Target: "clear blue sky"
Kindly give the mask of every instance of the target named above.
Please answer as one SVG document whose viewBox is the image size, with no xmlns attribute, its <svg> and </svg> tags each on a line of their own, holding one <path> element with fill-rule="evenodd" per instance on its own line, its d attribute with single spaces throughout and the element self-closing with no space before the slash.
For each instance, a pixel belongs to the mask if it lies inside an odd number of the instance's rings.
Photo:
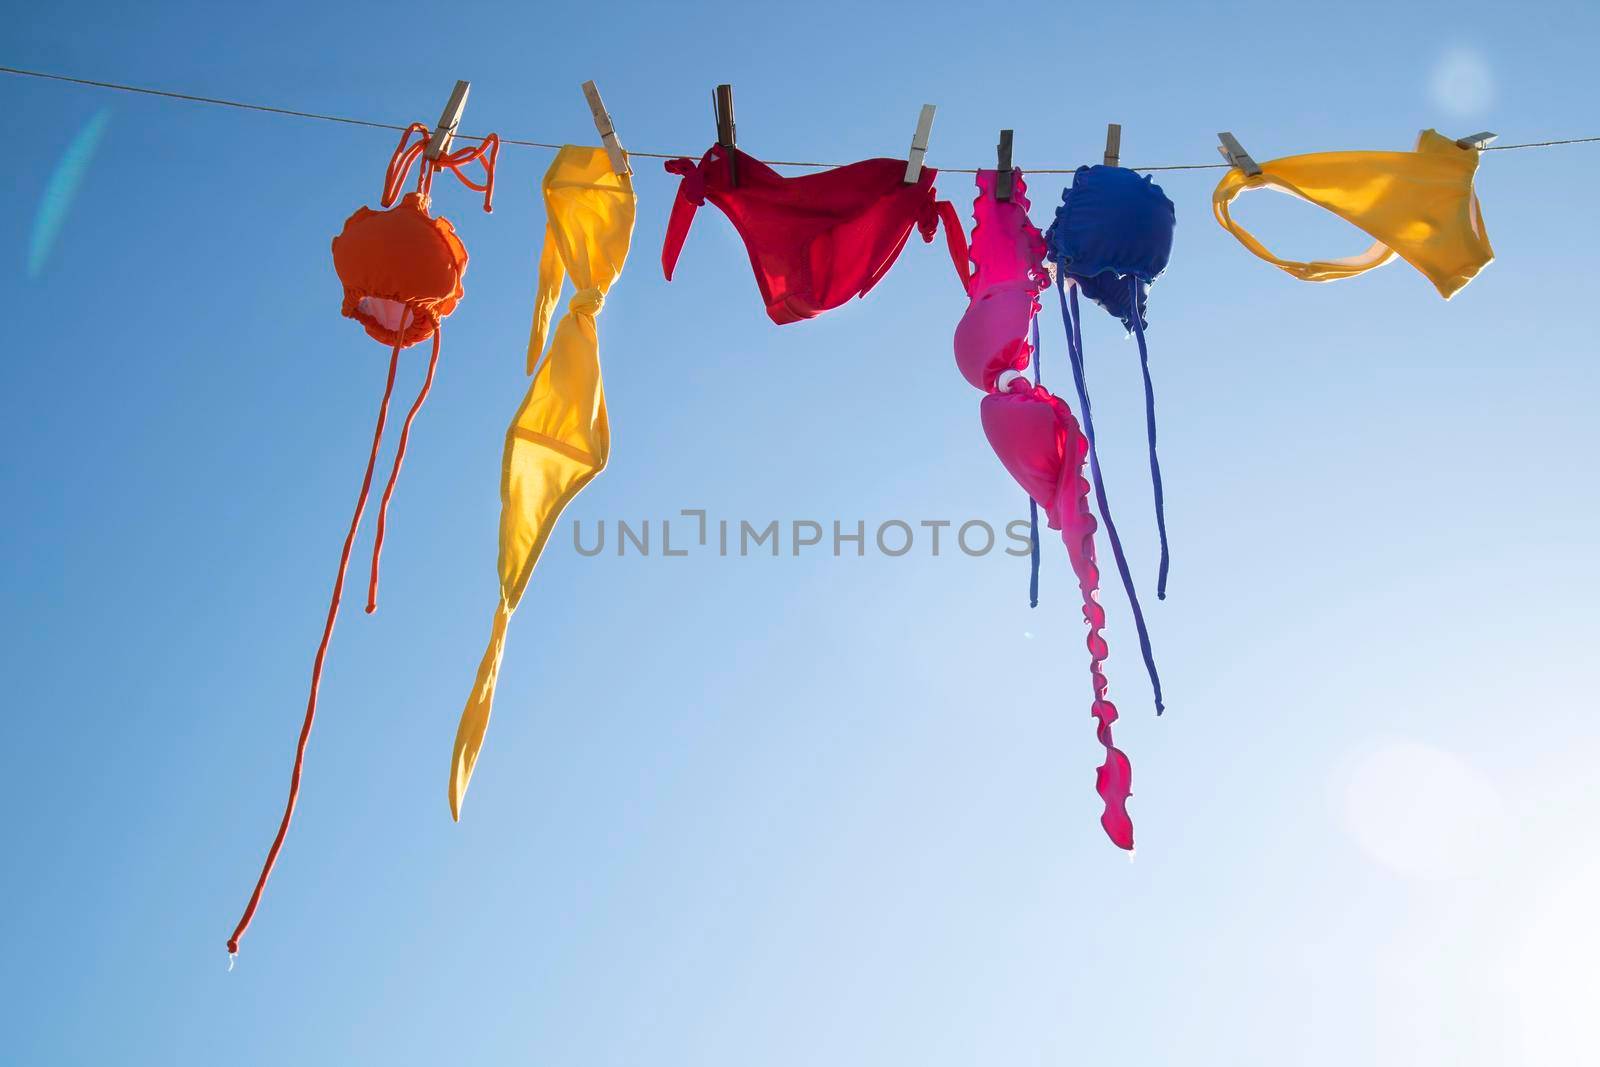
<svg viewBox="0 0 1600 1067">
<path fill-rule="evenodd" d="M 1120 596 L 1109 589 L 1111 675 L 1135 772 L 1136 862 L 1099 831 L 1081 625 L 1061 545 L 1047 541 L 1042 605 L 1026 608 L 1026 565 L 1011 557 L 581 558 L 562 527 L 514 623 L 489 743 L 459 826 L 444 800 L 450 739 L 489 624 L 501 435 L 519 398 L 548 152 L 506 148 L 492 217 L 447 185 L 438 198 L 469 244 L 472 266 L 394 506 L 378 615 L 350 600 L 334 644 L 297 823 L 234 972 L 222 951 L 278 818 L 328 584 L 361 470 L 387 353 L 341 317 L 328 240 L 379 188 L 391 134 L 0 77 L 10 207 L 0 219 L 6 347 L 0 378 L 5 717 L 0 987 L 7 1061 L 32 1064 L 530 1063 L 544 1065 L 1503 1064 L 1593 1062 L 1596 987 L 1600 722 L 1594 711 L 1597 348 L 1590 319 L 1598 146 L 1486 155 L 1478 184 L 1498 260 L 1450 304 L 1404 264 L 1337 286 L 1302 285 L 1250 257 L 1209 219 L 1214 171 L 1162 176 L 1180 219 L 1174 258 L 1151 303 L 1174 565 L 1170 600 L 1150 609 L 1170 710 L 1155 720 Z M 466 128 L 549 141 L 594 139 L 578 83 L 596 78 L 629 147 L 700 153 L 712 137 L 709 88 L 734 83 L 741 145 L 758 156 L 842 160 L 904 153 L 920 103 L 938 102 L 930 164 L 986 165 L 1004 125 L 1023 167 L 1097 159 L 1106 121 L 1122 122 L 1128 163 L 1213 162 L 1215 130 L 1232 129 L 1259 158 L 1324 149 L 1406 147 L 1422 126 L 1520 141 L 1598 133 L 1594 5 L 1224 5 L 899 6 L 290 4 L 231 8 L 195 3 L 11 5 L 0 63 L 396 122 L 433 121 L 454 78 L 473 80 Z M 805 325 L 771 326 L 727 222 L 703 213 L 669 287 L 657 259 L 675 180 L 641 160 L 634 256 L 600 320 L 614 460 L 567 517 L 657 521 L 692 506 L 732 520 L 1010 520 L 1021 495 L 990 453 L 949 342 L 965 303 L 941 248 L 914 243 L 871 297 Z M 1110 319 L 1091 311 L 1087 340 L 1110 488 L 1142 583 L 1154 576 L 1136 360 Z M 1361 238 L 1285 199 L 1255 197 L 1240 212 L 1291 254 L 1349 254 Z M 1045 317 L 1046 380 L 1067 392 L 1058 319 Z M 81 176 L 70 199 L 48 190 L 77 137 Z M 951 173 L 938 186 L 969 213 L 972 179 Z M 1061 180 L 1032 181 L 1040 223 Z M 399 394 L 415 389 L 424 353 L 411 350 Z"/>
</svg>

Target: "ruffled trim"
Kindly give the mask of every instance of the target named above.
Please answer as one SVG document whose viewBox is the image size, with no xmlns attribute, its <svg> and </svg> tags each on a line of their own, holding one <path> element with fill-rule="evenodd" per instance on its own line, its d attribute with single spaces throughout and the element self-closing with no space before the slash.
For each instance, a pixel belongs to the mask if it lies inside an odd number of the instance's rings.
<svg viewBox="0 0 1600 1067">
<path fill-rule="evenodd" d="M 1088 504 L 1090 484 L 1083 474 L 1089 444 L 1065 402 L 1051 397 L 1065 433 L 1062 480 L 1052 512 L 1052 526 L 1059 524 L 1083 598 L 1083 614 L 1088 627 L 1086 644 L 1091 657 L 1090 668 L 1093 698 L 1091 713 L 1097 722 L 1095 734 L 1105 750 L 1105 761 L 1097 770 L 1096 790 L 1104 805 L 1100 824 L 1115 845 L 1130 851 L 1134 848 L 1133 826 L 1126 804 L 1131 795 L 1131 762 L 1114 743 L 1112 727 L 1119 717 L 1116 706 L 1107 698 L 1108 682 L 1102 666 L 1110 651 L 1102 633 L 1107 618 L 1098 598 L 1100 575 L 1093 541 L 1098 526 Z"/>
<path fill-rule="evenodd" d="M 1030 221 L 1031 202 L 1027 195 L 1027 185 L 1022 169 L 1015 169 L 1013 173 L 1013 194 L 1010 202 L 1020 208 L 1025 225 L 1023 232 L 1027 261 L 1027 276 L 1041 291 L 1053 283 L 1044 263 L 1050 251 L 1044 233 Z M 992 170 L 978 170 L 975 182 L 978 191 L 973 202 L 973 227 L 968 238 L 974 279 L 981 273 L 981 259 L 975 252 L 980 245 L 978 237 L 982 224 L 982 213 L 979 209 L 985 199 L 994 199 L 994 188 L 997 172 Z"/>
<path fill-rule="evenodd" d="M 1108 682 L 1102 667 L 1110 652 L 1103 633 L 1107 617 L 1099 599 L 1100 575 L 1094 541 L 1099 525 L 1089 505 L 1090 484 L 1083 473 L 1090 446 L 1068 404 L 1045 388 L 1015 379 L 1010 386 L 1009 395 L 1048 404 L 1056 418 L 1061 459 L 1060 471 L 1051 499 L 1041 502 L 1049 527 L 1060 531 L 1082 596 L 1093 700 L 1090 711 L 1096 722 L 1096 737 L 1105 749 L 1105 760 L 1097 770 L 1096 790 L 1103 803 L 1101 825 L 1112 842 L 1122 849 L 1134 849 L 1133 825 L 1126 806 L 1131 794 L 1131 762 L 1114 743 L 1112 726 L 1120 718 L 1116 705 L 1107 698 Z"/>
<path fill-rule="evenodd" d="M 432 338 L 444 318 L 451 314 L 464 296 L 464 277 L 468 264 L 468 254 L 450 219 L 429 214 L 427 197 L 413 191 L 405 195 L 398 205 L 379 212 L 362 205 L 350 216 L 332 244 L 337 272 L 340 242 L 352 240 L 351 228 L 368 218 L 409 211 L 421 217 L 432 236 L 437 239 L 452 266 L 451 292 L 427 299 L 391 290 L 374 291 L 353 283 L 343 284 L 342 315 L 358 322 L 370 337 L 386 345 L 406 348 Z M 361 308 L 361 301 L 367 298 L 388 300 L 405 306 L 411 313 L 409 321 L 399 330 L 387 326 Z"/>
<path fill-rule="evenodd" d="M 1149 284 L 1141 282 L 1138 287 L 1138 299 L 1136 312 L 1129 287 L 1130 275 L 1108 271 L 1092 276 L 1085 276 L 1068 270 L 1067 274 L 1084 296 L 1122 323 L 1127 331 L 1134 331 L 1136 313 L 1141 329 L 1149 329 L 1148 308 Z"/>
<path fill-rule="evenodd" d="M 1023 231 L 1028 257 L 1028 277 L 1041 291 L 1052 283 L 1045 264 L 1048 249 L 1042 231 L 1030 221 L 1031 203 L 1026 194 L 1027 185 L 1021 170 L 1014 171 L 1014 187 L 1012 201 L 1019 206 L 1025 223 Z M 1039 305 L 1036 299 L 1035 306 L 1037 312 Z"/>
<path fill-rule="evenodd" d="M 1072 185 L 1062 191 L 1062 202 L 1056 209 L 1054 218 L 1046 234 L 1049 259 L 1074 277 L 1090 278 L 1109 273 L 1123 280 L 1130 274 L 1136 275 L 1149 286 L 1165 271 L 1165 265 L 1153 272 L 1142 270 L 1123 270 L 1113 263 L 1093 260 L 1082 262 L 1078 260 L 1079 249 L 1067 245 L 1075 208 L 1073 193 L 1092 171 L 1099 169 L 1118 169 L 1084 165 L 1076 169 Z M 1160 186 L 1155 184 L 1151 175 L 1142 175 L 1143 181 L 1171 208 L 1171 202 Z"/>
<path fill-rule="evenodd" d="M 397 294 L 366 292 L 347 285 L 344 290 L 341 312 L 343 316 L 357 321 L 372 339 L 392 347 L 407 348 L 431 338 L 437 331 L 441 317 L 434 309 L 434 302 L 409 300 Z M 409 313 L 406 325 L 400 330 L 391 329 L 361 308 L 361 302 L 369 298 L 384 300 L 403 305 Z"/>
<path fill-rule="evenodd" d="M 1043 309 L 1038 295 L 1053 282 L 1044 264 L 1049 250 L 1044 234 L 1030 221 L 1031 202 L 1027 195 L 1027 185 L 1022 169 L 1014 169 L 1011 203 L 1019 209 L 1024 224 L 1021 228 L 1026 259 L 1026 280 L 1034 289 L 1029 324 Z M 977 191 L 973 203 L 973 227 L 967 239 L 971 269 L 967 286 L 969 298 L 975 301 L 982 295 L 974 291 L 973 284 L 982 272 L 979 233 L 983 226 L 984 200 L 995 200 L 994 189 L 997 170 L 978 170 L 975 180 Z M 1014 355 L 1009 364 L 1010 368 L 1020 372 L 1030 366 L 1035 353 L 1026 326 Z"/>
</svg>

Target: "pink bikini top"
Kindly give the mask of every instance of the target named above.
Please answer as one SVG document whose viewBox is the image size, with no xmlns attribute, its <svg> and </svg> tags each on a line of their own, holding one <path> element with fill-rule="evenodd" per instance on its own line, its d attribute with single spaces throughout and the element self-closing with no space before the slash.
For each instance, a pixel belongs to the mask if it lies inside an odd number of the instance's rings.
<svg viewBox="0 0 1600 1067">
<path fill-rule="evenodd" d="M 986 392 L 995 390 L 998 377 L 1007 370 L 1020 373 L 1029 366 L 1032 347 L 1027 338 L 1032 319 L 1039 309 L 1037 295 L 1051 283 L 1044 265 L 1046 246 L 1042 233 L 1028 221 L 1026 187 L 1020 171 L 1015 172 L 1012 198 L 1003 202 L 994 196 L 996 172 L 991 170 L 977 174 L 979 194 L 974 203 L 974 225 L 968 240 L 973 269 L 966 286 L 971 303 L 955 333 L 955 353 L 959 369 L 971 385 Z"/>
<path fill-rule="evenodd" d="M 1119 713 L 1107 696 L 1108 683 L 1101 666 L 1109 651 L 1102 634 L 1106 616 L 1098 600 L 1099 572 L 1094 543 L 1097 522 L 1088 505 L 1089 484 L 1082 474 L 1090 445 L 1066 403 L 1022 374 L 1036 359 L 1038 296 L 1051 282 L 1044 265 L 1046 246 L 1043 235 L 1028 219 L 1029 200 L 1021 171 L 1013 171 L 1013 195 L 1004 202 L 995 197 L 995 171 L 979 171 L 970 246 L 973 271 L 967 286 L 970 304 L 954 335 L 955 356 L 962 375 L 984 394 L 979 410 L 984 432 L 1001 463 L 1045 514 L 1050 528 L 1060 530 L 1081 594 L 1090 664 L 1093 715 L 1106 758 L 1097 771 L 1097 791 L 1103 802 L 1101 825 L 1113 842 L 1124 850 L 1133 848 L 1133 826 L 1125 805 L 1131 793 L 1131 764 L 1113 742 L 1112 727 Z M 1039 557 L 1035 522 L 1035 567 Z"/>
</svg>

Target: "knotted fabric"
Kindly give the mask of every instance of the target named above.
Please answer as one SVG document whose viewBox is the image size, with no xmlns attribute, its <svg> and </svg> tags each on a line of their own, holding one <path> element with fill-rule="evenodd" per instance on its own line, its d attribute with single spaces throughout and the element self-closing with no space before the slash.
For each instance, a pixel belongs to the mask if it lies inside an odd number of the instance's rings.
<svg viewBox="0 0 1600 1067">
<path fill-rule="evenodd" d="M 564 145 L 542 181 L 547 220 L 526 369 L 534 377 L 507 433 L 502 468 L 498 565 L 500 590 L 489 643 L 481 662 L 454 743 L 448 792 L 453 817 L 457 819 L 488 725 L 509 622 L 562 510 L 607 464 L 610 443 L 608 418 L 601 375 L 595 317 L 624 266 L 635 218 L 636 200 L 630 176 L 614 174 L 604 149 Z M 565 280 L 569 275 L 577 290 L 551 335 L 550 326 Z M 540 364 L 548 336 L 549 350 Z"/>
</svg>

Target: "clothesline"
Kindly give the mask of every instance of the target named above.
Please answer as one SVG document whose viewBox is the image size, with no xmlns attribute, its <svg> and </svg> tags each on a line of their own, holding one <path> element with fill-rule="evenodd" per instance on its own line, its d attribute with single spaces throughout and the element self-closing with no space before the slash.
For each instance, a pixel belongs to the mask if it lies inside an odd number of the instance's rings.
<svg viewBox="0 0 1600 1067">
<path fill-rule="evenodd" d="M 299 110 L 69 76 L 60 74 L 0 66 L 0 72 L 17 76 L 56 81 L 109 90 L 257 112 L 399 132 L 406 130 L 407 126 L 351 117 Z M 1490 146 L 1483 151 L 1540 149 L 1565 145 L 1600 142 L 1600 135 Z M 1229 163 L 1200 163 L 1141 166 L 1131 166 L 1126 169 L 1143 172 L 1158 172 L 1229 169 Z M 762 159 L 768 166 L 827 169 L 847 165 L 843 163 Z M 559 151 L 562 144 L 501 136 L 500 144 Z M 700 156 L 700 151 L 665 153 L 625 149 L 628 155 L 642 158 L 669 159 Z M 1072 174 L 1077 167 L 1046 166 L 1025 168 L 1030 174 Z M 936 167 L 944 173 L 977 173 L 979 168 Z M 456 140 L 481 141 L 483 136 L 456 133 Z"/>
<path fill-rule="evenodd" d="M 633 157 L 668 160 L 666 170 L 682 178 L 662 246 L 660 267 L 669 282 L 696 211 L 707 202 L 727 216 L 745 245 L 769 319 L 779 325 L 807 320 L 867 294 L 893 265 L 914 230 L 930 243 L 941 228 L 969 305 L 952 338 L 957 369 L 978 392 L 981 429 L 1004 468 L 1026 492 L 1030 518 L 1030 603 L 1037 605 L 1041 512 L 1062 538 L 1081 603 L 1096 738 L 1106 754 L 1094 777 L 1102 828 L 1118 848 L 1134 848 L 1130 762 L 1111 735 L 1119 711 L 1108 697 L 1106 623 L 1095 535 L 1103 529 L 1129 608 L 1157 714 L 1164 708 L 1162 687 L 1129 562 L 1110 512 L 1090 405 L 1079 293 L 1130 330 L 1138 347 L 1159 560 L 1155 591 L 1165 598 L 1169 557 L 1146 319 L 1148 286 L 1168 266 L 1177 216 L 1172 200 L 1140 171 L 1225 170 L 1214 199 L 1218 222 L 1256 256 L 1305 281 L 1353 277 L 1402 257 L 1448 298 L 1494 259 L 1472 189 L 1480 138 L 1460 142 L 1425 129 L 1415 151 L 1322 153 L 1264 164 L 1308 176 L 1303 197 L 1374 236 L 1369 253 L 1343 260 L 1300 263 L 1277 258 L 1227 214 L 1230 202 L 1268 182 L 1229 134 L 1221 135 L 1232 163 L 1032 168 L 1032 174 L 1075 175 L 1047 231 L 1029 220 L 1021 172 L 1011 169 L 1011 130 L 1001 133 L 999 168 L 945 168 L 946 173 L 977 174 L 970 243 L 955 205 L 937 199 L 929 167 L 914 181 L 934 108 L 925 106 L 910 161 L 882 158 L 849 164 L 757 159 L 734 150 L 730 89 L 719 86 L 718 139 L 724 154 L 632 152 Z M 526 369 L 531 381 L 504 438 L 498 553 L 499 593 L 487 643 L 456 731 L 447 790 L 456 820 L 486 737 L 510 623 L 564 507 L 605 468 L 612 448 L 595 320 L 628 258 L 639 201 L 592 83 L 585 90 L 606 148 L 455 133 L 469 84 L 459 80 L 437 130 L 0 66 L 6 75 L 401 133 L 387 169 L 381 212 L 360 204 L 330 245 L 345 315 L 390 350 L 386 383 L 316 652 L 284 810 L 247 903 L 227 943 L 230 963 L 257 912 L 295 814 L 323 671 L 383 442 L 403 348 L 432 340 L 425 378 L 401 425 L 390 473 L 378 504 L 366 611 L 375 610 L 384 526 L 414 420 L 431 388 L 440 357 L 442 324 L 460 301 L 468 251 L 448 219 L 429 213 L 428 184 L 444 168 L 490 204 L 500 143 L 557 152 L 541 184 L 547 216 Z M 1047 286 L 1059 301 L 1077 411 L 1041 381 L 1039 314 Z M 787 181 L 762 165 L 845 170 Z M 1586 137 L 1499 146 L 1498 151 L 1600 141 Z M 440 145 L 449 138 L 474 144 L 451 152 Z M 416 193 L 399 196 L 416 167 Z"/>
</svg>

